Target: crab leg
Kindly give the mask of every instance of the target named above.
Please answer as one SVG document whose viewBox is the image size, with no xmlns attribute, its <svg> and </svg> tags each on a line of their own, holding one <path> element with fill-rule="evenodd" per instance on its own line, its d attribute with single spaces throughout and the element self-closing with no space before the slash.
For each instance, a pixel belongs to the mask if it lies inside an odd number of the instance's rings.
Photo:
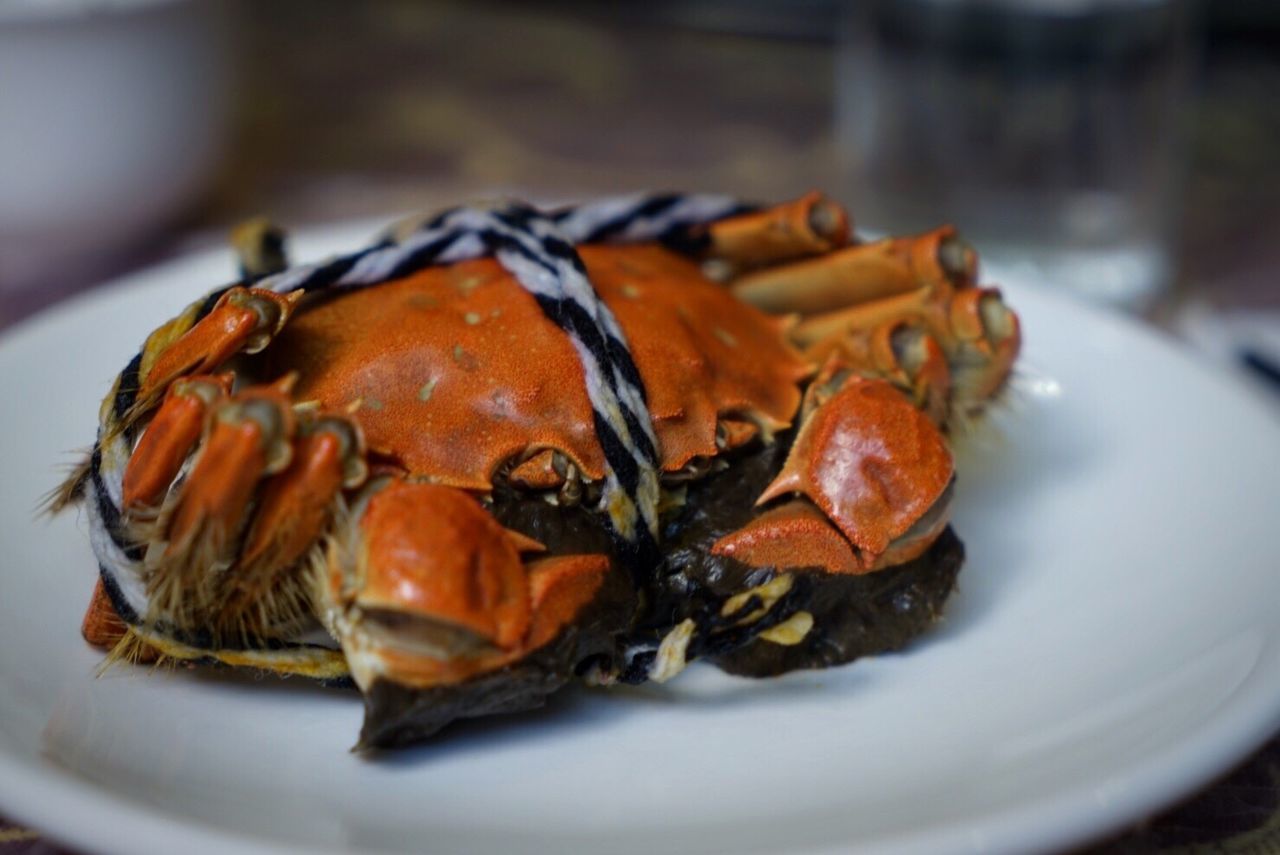
<svg viewBox="0 0 1280 855">
<path fill-rule="evenodd" d="M 1011 370 L 1020 349 L 1021 331 L 1018 316 L 1008 308 L 998 290 L 991 288 L 973 288 L 958 292 L 951 302 L 948 320 L 952 335 L 950 360 L 952 364 L 957 403 L 966 410 L 975 408 L 998 391 Z"/>
<path fill-rule="evenodd" d="M 763 310 L 775 313 L 818 313 L 885 298 L 926 287 L 947 291 L 971 284 L 976 276 L 976 254 L 957 236 L 954 228 L 947 226 L 919 236 L 891 238 L 850 247 L 816 258 L 748 273 L 736 279 L 732 287 L 735 295 Z"/>
<path fill-rule="evenodd" d="M 176 381 L 171 385 L 162 405 L 146 429 L 130 457 L 123 476 L 123 505 L 126 510 L 135 512 L 158 506 L 203 432 L 206 416 L 213 405 L 230 394 L 233 378 L 231 374 L 194 376 Z"/>
<path fill-rule="evenodd" d="M 286 623 L 300 623 L 310 611 L 305 585 L 289 585 L 283 578 L 291 573 L 295 564 L 316 545 L 333 517 L 335 500 L 341 490 L 360 486 L 367 474 L 362 436 L 356 424 L 335 415 L 301 422 L 289 466 L 264 484 L 240 557 L 228 575 L 228 588 L 217 624 L 263 633 Z"/>
<path fill-rule="evenodd" d="M 844 245 L 848 239 L 850 227 L 847 213 L 843 207 L 819 193 L 812 192 L 799 199 L 760 211 L 717 221 L 706 228 L 710 242 L 709 255 L 729 262 L 738 267 L 752 267 L 827 252 Z"/>
<path fill-rule="evenodd" d="M 935 338 L 920 325 L 905 321 L 891 321 L 870 329 L 854 329 L 833 335 L 811 346 L 804 354 L 817 365 L 851 367 L 864 377 L 884 379 L 891 383 L 937 424 L 946 424 L 951 400 L 952 373 L 945 354 Z M 821 375 L 810 388 L 822 388 L 823 382 Z"/>
<path fill-rule="evenodd" d="M 263 349 L 284 326 L 301 294 L 279 295 L 263 289 L 234 287 L 224 293 L 208 314 L 156 355 L 145 375 L 139 393 L 139 400 L 149 400 L 181 375 L 213 370 L 237 353 L 255 353 Z"/>
<path fill-rule="evenodd" d="M 291 377 L 273 386 L 247 390 L 220 404 L 212 415 L 210 431 L 181 490 L 162 511 L 157 539 L 147 556 L 149 593 L 153 611 L 177 619 L 180 625 L 193 625 L 215 605 L 221 574 L 234 560 L 234 549 L 250 500 L 261 477 L 283 470 L 290 460 L 294 420 L 287 392 Z"/>
<path fill-rule="evenodd" d="M 789 330 L 792 339 L 816 365 L 835 354 L 864 376 L 886 378 L 905 392 L 939 424 L 946 424 L 952 413 L 978 410 L 1005 382 L 1021 344 L 1018 323 L 995 288 L 976 288 L 977 256 L 949 225 L 918 236 L 887 239 L 846 248 L 822 257 L 752 272 L 738 278 L 731 286 L 736 295 L 766 311 L 804 315 Z"/>
<path fill-rule="evenodd" d="M 150 544 L 143 561 L 149 608 L 138 624 L 125 626 L 100 585 L 86 615 L 82 633 L 94 645 L 119 645 L 127 658 L 162 655 L 179 659 L 206 658 L 286 673 L 300 673 L 327 679 L 348 674 L 341 656 L 330 650 L 305 645 L 263 646 L 263 640 L 280 638 L 313 622 L 313 589 L 302 561 L 309 551 L 320 556 L 324 535 L 340 511 L 339 491 L 357 487 L 367 475 L 363 437 L 357 425 L 341 415 L 315 415 L 310 408 L 294 409 L 289 395 L 295 378 L 290 375 L 269 386 L 251 388 L 227 398 L 230 376 L 177 381 L 149 428 L 130 465 L 161 485 L 138 495 L 165 501 L 156 513 L 134 523 L 140 539 Z M 213 385 L 222 400 L 192 408 L 188 387 L 201 382 Z M 191 424 L 205 424 L 203 442 L 190 442 Z M 187 474 L 179 475 L 194 451 Z M 166 473 L 175 483 L 162 483 Z"/>
</svg>

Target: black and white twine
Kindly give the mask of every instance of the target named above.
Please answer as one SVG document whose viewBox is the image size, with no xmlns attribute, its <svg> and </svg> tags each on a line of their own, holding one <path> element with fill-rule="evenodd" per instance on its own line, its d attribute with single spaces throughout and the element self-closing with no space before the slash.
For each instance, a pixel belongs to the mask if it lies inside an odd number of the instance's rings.
<svg viewBox="0 0 1280 855">
<path fill-rule="evenodd" d="M 661 241 L 679 250 L 697 249 L 697 227 L 750 209 L 729 196 L 666 194 L 611 198 L 545 213 L 522 203 L 507 203 L 488 208 L 462 207 L 442 212 L 396 239 L 388 236 L 358 251 L 262 278 L 250 284 L 279 293 L 369 287 L 400 278 L 430 266 L 493 255 L 536 300 L 546 316 L 566 332 L 579 357 L 606 466 L 600 510 L 607 514 L 626 560 L 642 573 L 656 562 L 659 451 L 647 407 L 644 387 L 616 318 L 593 289 L 575 246 L 580 244 Z M 121 617 L 134 624 L 147 612 L 142 577 L 142 545 L 131 541 L 122 524 L 121 484 L 134 437 L 108 429 L 135 405 L 139 384 L 140 353 L 120 375 L 115 400 L 100 432 L 91 463 L 88 500 L 91 538 L 107 591 Z M 196 321 L 210 311 L 226 288 L 210 293 L 196 313 Z"/>
</svg>

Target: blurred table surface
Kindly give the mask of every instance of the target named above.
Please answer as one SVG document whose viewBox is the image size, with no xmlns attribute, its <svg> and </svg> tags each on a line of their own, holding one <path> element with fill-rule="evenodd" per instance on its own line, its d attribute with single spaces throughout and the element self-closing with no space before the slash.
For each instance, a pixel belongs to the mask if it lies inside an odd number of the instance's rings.
<svg viewBox="0 0 1280 855">
<path fill-rule="evenodd" d="M 0 285 L 0 330 L 99 282 L 201 248 L 222 244 L 232 224 L 260 213 L 292 228 L 434 208 L 461 199 L 507 194 L 562 199 L 656 187 L 728 192 L 751 198 L 780 200 L 812 187 L 831 188 L 837 160 L 831 125 L 834 85 L 833 46 L 818 27 L 799 27 L 785 39 L 723 26 L 713 15 L 698 19 L 662 3 L 606 14 L 589 4 L 421 4 L 407 0 L 371 4 L 294 0 L 266 4 L 230 3 L 238 71 L 235 118 L 221 170 L 206 195 L 160 232 L 89 269 L 51 272 L 46 281 L 15 292 Z M 1280 49 L 1272 41 L 1234 38 L 1209 40 L 1197 103 L 1188 111 L 1193 143 L 1175 287 L 1149 319 L 1167 325 L 1189 303 L 1229 310 L 1280 310 Z M 1089 852 L 1280 852 L 1280 744 L 1279 739 L 1196 796 Z M 0 819 L 0 855 L 62 851 L 48 839 Z"/>
</svg>

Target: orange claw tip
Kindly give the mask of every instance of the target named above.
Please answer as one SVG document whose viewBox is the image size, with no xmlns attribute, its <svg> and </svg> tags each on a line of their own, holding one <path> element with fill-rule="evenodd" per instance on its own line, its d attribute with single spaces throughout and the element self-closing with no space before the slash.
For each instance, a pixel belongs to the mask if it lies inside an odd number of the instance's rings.
<svg viewBox="0 0 1280 855">
<path fill-rule="evenodd" d="M 365 583 L 356 601 L 364 609 L 382 609 L 463 628 L 503 649 L 511 649 L 523 641 L 529 625 L 530 609 L 527 578 L 512 536 L 469 495 L 457 489 L 430 484 L 393 482 L 372 496 L 360 522 L 364 541 L 360 556 Z"/>
<path fill-rule="evenodd" d="M 545 558 L 528 564 L 529 584 L 533 615 L 526 645 L 527 649 L 534 649 L 552 640 L 564 627 L 572 622 L 586 605 L 595 597 L 611 567 L 608 557 L 601 554 L 585 554 Z"/>
<path fill-rule="evenodd" d="M 758 505 L 792 493 L 804 494 L 817 505 L 858 550 L 861 563 L 870 569 L 894 539 L 902 535 L 932 508 L 949 484 L 953 474 L 952 457 L 938 428 L 889 383 L 854 376 L 810 415 L 801 428 L 782 471 L 759 498 Z"/>
<path fill-rule="evenodd" d="M 956 369 L 957 405 L 963 408 L 977 407 L 995 394 L 1004 384 L 1020 351 L 1021 341 L 1020 321 L 1015 313 L 1006 307 L 998 288 L 973 288 L 957 292 L 950 306 L 950 320 L 963 356 L 963 364 Z"/>
<path fill-rule="evenodd" d="M 949 315 L 950 324 L 954 335 L 959 341 L 976 341 L 984 338 L 985 333 L 982 316 L 979 307 L 987 289 L 969 289 L 956 294 L 951 303 Z"/>
<path fill-rule="evenodd" d="M 868 568 L 859 563 L 850 544 L 811 503 L 803 500 L 794 500 L 766 512 L 748 523 L 742 528 L 719 539 L 712 547 L 712 554 L 728 556 L 752 567 L 772 567 L 778 569 L 817 568 L 829 573 L 855 574 L 867 572 Z"/>
</svg>

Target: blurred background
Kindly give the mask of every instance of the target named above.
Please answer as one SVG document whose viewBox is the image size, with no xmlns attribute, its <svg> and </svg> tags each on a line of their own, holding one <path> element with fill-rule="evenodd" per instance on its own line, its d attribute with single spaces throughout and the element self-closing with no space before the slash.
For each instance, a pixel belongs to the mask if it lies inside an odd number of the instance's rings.
<svg viewBox="0 0 1280 855">
<path fill-rule="evenodd" d="M 362 217 L 385 217 L 471 198 L 509 194 L 547 201 L 653 188 L 730 192 L 749 199 L 777 200 L 821 187 L 851 205 L 860 230 L 901 232 L 954 220 L 990 261 L 1097 301 L 1175 325 L 1187 303 L 1234 310 L 1277 307 L 1280 239 L 1280 4 L 1259 0 L 986 0 L 795 0 L 714 0 L 644 3 L 279 0 L 0 0 L 0 324 L 8 324 L 73 291 L 170 255 L 221 242 L 234 222 L 265 213 L 291 228 Z"/>
<path fill-rule="evenodd" d="M 1263 0 L 866 0 L 574 2 L 412 2 L 408 0 L 0 0 L 0 329 L 116 276 L 192 251 L 223 245 L 233 224 L 263 213 L 293 230 L 365 217 L 379 221 L 464 200 L 510 194 L 548 203 L 644 188 L 726 192 L 751 200 L 782 200 L 818 187 L 849 204 L 861 232 L 908 232 L 953 220 L 995 268 L 1163 326 L 1267 390 L 1280 388 L 1280 3 Z M 1280 851 L 1280 747 L 1274 742 L 1233 777 L 1110 849 L 1152 851 L 1271 828 L 1259 851 Z"/>
</svg>

